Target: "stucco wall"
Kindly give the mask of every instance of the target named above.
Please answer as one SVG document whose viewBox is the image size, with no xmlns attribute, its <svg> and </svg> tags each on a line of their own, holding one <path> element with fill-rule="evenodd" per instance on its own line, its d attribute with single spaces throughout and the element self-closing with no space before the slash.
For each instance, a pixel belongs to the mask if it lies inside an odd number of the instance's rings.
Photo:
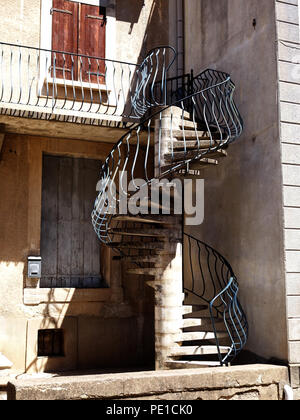
<svg viewBox="0 0 300 420">
<path fill-rule="evenodd" d="M 229 157 L 221 162 L 219 168 L 213 168 L 203 172 L 205 183 L 205 222 L 198 230 L 197 236 L 220 251 L 229 261 L 237 275 L 240 283 L 240 297 L 249 322 L 250 334 L 247 349 L 262 356 L 288 360 L 287 343 L 285 287 L 284 275 L 281 153 L 277 93 L 276 41 L 275 6 L 274 0 L 253 0 L 243 2 L 243 8 L 240 0 L 189 0 L 185 2 L 186 12 L 186 72 L 192 68 L 197 72 L 209 67 L 230 73 L 237 86 L 235 98 L 243 118 L 245 126 L 243 135 L 228 151 Z"/>
<path fill-rule="evenodd" d="M 144 365 L 154 360 L 153 351 L 153 306 L 151 289 L 137 279 L 128 279 L 116 261 L 111 269 L 111 253 L 104 248 L 102 257 L 104 273 L 110 289 L 88 290 L 62 289 L 39 289 L 38 285 L 27 280 L 27 256 L 40 254 L 42 154 L 46 153 L 103 160 L 111 150 L 111 145 L 102 143 L 8 134 L 5 138 L 0 161 L 0 190 L 1 194 L 0 213 L 0 349 L 14 364 L 12 371 L 29 372 L 83 368 L 97 368 L 126 367 L 140 364 Z M 65 343 L 66 357 L 53 359 L 37 358 L 37 333 L 39 329 L 63 328 L 65 332 Z"/>
<path fill-rule="evenodd" d="M 112 269 L 109 263 L 112 255 L 107 251 L 105 271 L 111 289 L 103 291 L 43 290 L 26 283 L 26 259 L 29 254 L 38 255 L 40 251 L 42 152 L 69 156 L 105 159 L 112 147 L 99 142 L 101 137 L 118 138 L 124 133 L 110 128 L 97 128 L 92 134 L 93 139 L 76 124 L 70 125 L 60 123 L 60 128 L 54 124 L 43 131 L 45 122 L 41 123 L 40 132 L 37 120 L 32 125 L 30 120 L 7 117 L 0 121 L 8 125 L 10 134 L 6 135 L 0 160 L 0 242 L 0 349 L 14 364 L 13 370 L 22 372 L 26 369 L 31 371 L 78 368 L 115 367 L 143 364 L 154 361 L 153 312 L 153 297 L 151 289 L 145 285 L 143 278 L 129 278 L 116 261 Z M 133 2 L 117 0 L 115 11 L 115 59 L 136 63 L 150 49 L 158 45 L 167 45 L 169 36 L 168 9 L 164 7 L 164 0 L 141 0 Z M 1 26 L 0 31 L 0 42 L 39 47 L 41 40 L 41 5 L 43 0 L 3 0 L 0 9 Z M 64 328 L 66 332 L 66 344 L 69 356 L 64 360 L 37 359 L 36 354 L 38 328 Z M 10 85 L 10 72 L 6 72 L 3 80 Z M 71 140 L 77 137 L 85 141 Z"/>
<path fill-rule="evenodd" d="M 299 133 L 300 113 L 300 78 L 299 67 L 300 61 L 299 38 L 299 23 L 298 4 L 297 0 L 276 1 L 276 6 L 278 50 L 279 96 L 282 160 L 284 208 L 285 248 L 287 305 L 289 350 L 289 361 L 293 364 L 300 364 L 300 249 L 300 139 Z"/>
<path fill-rule="evenodd" d="M 156 1 L 152 0 L 141 0 L 130 2 L 123 0 L 117 0 L 114 13 L 116 18 L 116 48 L 115 59 L 136 63 L 141 55 L 155 46 L 168 44 L 169 31 L 168 14 L 168 8 L 165 7 L 163 0 Z M 41 4 L 43 0 L 2 0 L 0 12 L 1 23 L 0 34 L 0 42 L 4 42 L 34 47 L 40 47 L 40 36 Z"/>
</svg>

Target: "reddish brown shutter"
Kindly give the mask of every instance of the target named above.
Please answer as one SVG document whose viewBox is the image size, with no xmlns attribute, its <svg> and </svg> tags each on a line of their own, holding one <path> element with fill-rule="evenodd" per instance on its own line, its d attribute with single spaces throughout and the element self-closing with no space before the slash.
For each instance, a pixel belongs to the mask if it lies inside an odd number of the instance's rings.
<svg viewBox="0 0 300 420">
<path fill-rule="evenodd" d="M 102 9 L 97 6 L 82 4 L 80 6 L 79 35 L 78 52 L 82 55 L 87 55 L 93 57 L 105 58 L 105 36 L 106 28 L 105 16 Z M 93 83 L 103 83 L 105 79 L 104 75 L 105 71 L 105 61 L 103 60 L 82 58 L 82 60 L 79 64 L 79 68 L 82 72 L 82 77 L 83 81 L 87 82 L 91 81 Z"/>
<path fill-rule="evenodd" d="M 78 50 L 78 17 L 79 3 L 77 3 L 65 0 L 53 0 L 53 7 L 51 11 L 52 15 L 52 50 L 59 51 L 68 52 L 77 54 Z M 78 65 L 76 56 L 53 53 L 52 66 L 55 64 L 55 74 L 56 78 L 63 78 L 64 73 L 67 79 L 77 79 L 77 71 Z M 56 58 L 54 63 L 55 56 Z"/>
</svg>

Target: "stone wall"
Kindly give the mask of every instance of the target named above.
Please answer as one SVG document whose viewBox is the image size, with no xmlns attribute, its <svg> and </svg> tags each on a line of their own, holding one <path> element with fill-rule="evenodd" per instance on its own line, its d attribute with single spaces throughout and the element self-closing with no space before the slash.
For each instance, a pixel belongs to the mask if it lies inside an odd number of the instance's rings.
<svg viewBox="0 0 300 420">
<path fill-rule="evenodd" d="M 138 407 L 138 400 L 155 400 L 168 401 L 174 401 L 180 405 L 180 401 L 193 400 L 279 400 L 283 400 L 283 386 L 288 383 L 288 369 L 284 367 L 279 367 L 268 365 L 253 365 L 227 368 L 199 369 L 192 370 L 128 373 L 109 375 L 94 375 L 78 377 L 71 376 L 42 379 L 22 379 L 14 381 L 8 384 L 8 400 L 15 400 L 135 400 Z"/>
</svg>

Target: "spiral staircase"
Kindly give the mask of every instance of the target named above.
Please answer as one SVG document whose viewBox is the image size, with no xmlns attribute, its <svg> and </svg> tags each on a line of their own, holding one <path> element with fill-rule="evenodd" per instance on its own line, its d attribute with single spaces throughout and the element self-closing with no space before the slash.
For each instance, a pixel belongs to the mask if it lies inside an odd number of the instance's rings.
<svg viewBox="0 0 300 420">
<path fill-rule="evenodd" d="M 92 215 L 93 226 L 101 242 L 118 252 L 114 260 L 121 260 L 129 276 L 144 276 L 147 284 L 155 289 L 155 329 L 157 369 L 188 368 L 229 365 L 245 346 L 248 335 L 247 321 L 238 299 L 239 286 L 235 275 L 228 261 L 218 252 L 203 242 L 184 232 L 184 216 L 176 201 L 183 192 L 175 188 L 177 179 L 197 178 L 202 170 L 218 165 L 227 155 L 228 146 L 241 135 L 243 126 L 241 118 L 233 99 L 235 87 L 229 75 L 215 70 L 207 70 L 192 79 L 191 83 L 185 84 L 183 80 L 179 88 L 169 91 L 167 77 L 168 71 L 176 56 L 172 48 L 161 47 L 151 51 L 137 70 L 134 87 L 130 99 L 135 118 L 140 118 L 114 147 L 102 166 L 100 188 Z M 170 203 L 152 202 L 149 197 L 149 189 L 156 185 L 161 186 L 162 181 L 172 191 Z M 138 213 L 133 205 L 139 202 Z M 166 58 L 173 55 L 168 64 Z"/>
</svg>

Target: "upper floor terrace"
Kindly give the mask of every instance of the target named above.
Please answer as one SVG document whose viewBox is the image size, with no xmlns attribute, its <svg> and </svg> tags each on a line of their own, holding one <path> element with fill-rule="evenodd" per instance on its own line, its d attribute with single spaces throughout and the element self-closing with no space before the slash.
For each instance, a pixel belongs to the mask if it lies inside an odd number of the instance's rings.
<svg viewBox="0 0 300 420">
<path fill-rule="evenodd" d="M 99 130 L 95 130 L 95 126 L 105 127 L 101 132 L 101 141 L 114 141 L 119 137 L 112 139 L 111 135 L 114 128 L 125 128 L 139 119 L 139 114 L 134 107 L 137 101 L 136 92 L 140 88 L 139 95 L 145 94 L 146 90 L 156 81 L 164 79 L 167 63 L 170 58 L 167 50 L 161 52 L 153 51 L 146 64 L 141 67 L 146 54 L 153 46 L 168 43 L 168 11 L 163 9 L 160 1 L 153 0 L 137 1 L 131 4 L 122 1 L 76 0 L 35 0 L 31 2 L 9 1 L 5 0 L 0 15 L 4 24 L 0 30 L 0 124 L 5 124 L 5 132 L 45 135 L 51 135 L 94 140 L 99 140 Z M 157 33 L 157 24 L 161 30 Z"/>
<path fill-rule="evenodd" d="M 137 122 L 150 107 L 164 105 L 166 101 L 166 80 L 170 66 L 175 58 L 175 51 L 168 47 L 161 47 L 151 50 L 142 62 L 138 64 L 79 54 L 70 53 L 5 43 L 0 43 L 0 121 L 10 125 L 19 117 L 36 121 L 29 124 L 34 126 L 38 120 L 46 122 L 52 121 L 68 123 L 76 123 L 92 126 L 121 127 L 125 128 L 130 124 Z"/>
</svg>

